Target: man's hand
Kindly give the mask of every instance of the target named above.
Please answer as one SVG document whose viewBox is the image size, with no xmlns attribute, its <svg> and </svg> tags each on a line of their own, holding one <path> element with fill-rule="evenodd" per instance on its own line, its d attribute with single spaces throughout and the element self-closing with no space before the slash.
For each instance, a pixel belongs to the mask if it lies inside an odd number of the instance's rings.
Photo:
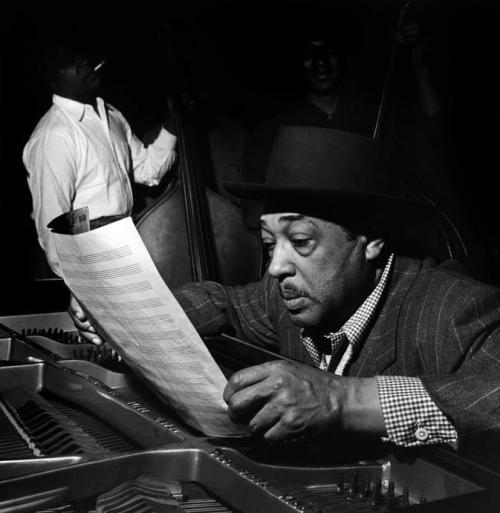
<svg viewBox="0 0 500 513">
<path fill-rule="evenodd" d="M 419 25 L 415 22 L 405 24 L 400 28 L 399 35 L 399 43 L 410 46 L 412 49 L 412 64 L 415 70 L 419 70 L 427 67 L 426 59 L 427 47 L 427 40 L 422 36 Z"/>
<path fill-rule="evenodd" d="M 383 435 L 386 431 L 379 401 L 375 378 L 343 378 L 299 363 L 284 361 L 274 361 L 239 371 L 231 377 L 224 392 L 224 398 L 229 408 L 228 413 L 234 422 L 248 422 L 251 431 L 263 433 L 265 439 L 269 441 L 277 441 L 304 436 L 308 438 L 327 432 L 332 434 L 339 430 L 355 431 Z"/>
<path fill-rule="evenodd" d="M 177 133 L 176 114 L 175 110 L 174 101 L 171 96 L 167 96 L 165 103 L 165 118 L 162 125 L 170 134 L 174 135 L 178 135 Z"/>
<path fill-rule="evenodd" d="M 72 319 L 75 326 L 79 332 L 80 336 L 86 341 L 98 345 L 102 345 L 102 340 L 96 333 L 95 329 L 87 318 L 81 307 L 75 297 L 71 295 L 69 304 L 68 311 Z"/>
</svg>

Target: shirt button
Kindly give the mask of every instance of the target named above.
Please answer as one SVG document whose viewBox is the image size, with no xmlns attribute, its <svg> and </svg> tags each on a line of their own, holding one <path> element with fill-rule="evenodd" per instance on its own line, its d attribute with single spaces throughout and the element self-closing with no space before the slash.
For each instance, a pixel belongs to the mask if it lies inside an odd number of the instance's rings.
<svg viewBox="0 0 500 513">
<path fill-rule="evenodd" d="M 422 442 L 426 441 L 429 437 L 429 431 L 426 429 L 422 427 L 418 427 L 415 432 L 415 436 L 418 441 Z"/>
</svg>

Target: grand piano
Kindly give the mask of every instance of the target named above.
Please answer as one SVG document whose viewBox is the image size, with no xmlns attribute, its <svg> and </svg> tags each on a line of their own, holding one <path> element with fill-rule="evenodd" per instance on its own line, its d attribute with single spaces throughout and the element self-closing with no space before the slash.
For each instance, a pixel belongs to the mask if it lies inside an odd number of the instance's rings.
<svg viewBox="0 0 500 513">
<path fill-rule="evenodd" d="M 303 442 L 267 444 L 258 438 L 209 438 L 187 426 L 137 378 L 115 352 L 105 346 L 97 348 L 80 342 L 69 317 L 66 312 L 0 317 L 0 512 L 65 511 L 111 511 L 128 512 L 151 511 L 224 512 L 345 512 L 350 511 L 497 512 L 497 489 L 500 483 L 500 473 L 490 461 L 466 458 L 447 448 L 404 450 L 374 441 L 342 440 L 325 447 Z M 270 352 L 255 348 L 240 340 L 223 335 L 205 340 L 215 359 L 227 375 L 239 368 L 280 357 Z"/>
</svg>

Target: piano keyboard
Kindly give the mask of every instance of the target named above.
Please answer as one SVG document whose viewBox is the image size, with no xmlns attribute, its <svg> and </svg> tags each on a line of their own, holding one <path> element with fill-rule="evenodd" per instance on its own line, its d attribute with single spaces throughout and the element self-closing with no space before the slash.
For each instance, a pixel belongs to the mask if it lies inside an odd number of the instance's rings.
<svg viewBox="0 0 500 513">
<path fill-rule="evenodd" d="M 112 451 L 124 452 L 136 449 L 137 445 L 133 444 L 111 429 L 108 425 L 81 409 L 65 404 L 50 394 L 46 398 L 36 392 L 14 389 L 3 394 L 0 400 L 0 409 L 3 415 L 0 419 L 0 430 L 9 434 L 9 438 L 2 438 L 1 453 L 3 459 L 21 458 L 28 456 L 45 456 L 78 455 L 99 456 Z"/>
<path fill-rule="evenodd" d="M 41 454 L 39 450 L 30 440 L 23 430 L 15 421 L 6 404 L 0 399 L 0 454 L 2 459 L 26 459 L 32 457 L 33 455 L 40 456 Z"/>
</svg>

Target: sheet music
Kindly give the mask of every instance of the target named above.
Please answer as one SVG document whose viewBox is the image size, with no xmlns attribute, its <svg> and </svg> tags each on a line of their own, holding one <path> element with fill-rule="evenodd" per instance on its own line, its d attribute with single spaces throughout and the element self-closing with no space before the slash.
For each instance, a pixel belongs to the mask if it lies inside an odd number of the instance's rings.
<svg viewBox="0 0 500 513">
<path fill-rule="evenodd" d="M 119 352 L 130 367 L 153 387 L 160 397 L 173 406 L 185 421 L 208 436 L 228 436 L 245 433 L 243 428 L 231 422 L 227 414 L 227 407 L 221 396 L 227 381 L 193 326 L 158 272 L 131 219 L 126 218 L 92 231 L 75 235 L 52 233 L 65 282 L 82 306 L 93 324 L 106 341 Z"/>
</svg>

